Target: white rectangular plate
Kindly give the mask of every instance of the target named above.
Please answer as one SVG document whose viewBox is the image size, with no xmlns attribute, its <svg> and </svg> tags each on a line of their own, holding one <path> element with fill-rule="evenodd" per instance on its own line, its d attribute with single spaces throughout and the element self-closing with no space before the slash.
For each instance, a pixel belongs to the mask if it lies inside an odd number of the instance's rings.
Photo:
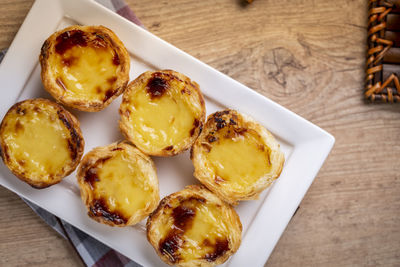
<svg viewBox="0 0 400 267">
<path fill-rule="evenodd" d="M 55 31 L 71 24 L 94 25 L 103 25 L 113 30 L 125 44 L 132 58 L 130 78 L 133 79 L 146 70 L 163 69 L 172 69 L 184 73 L 199 84 L 206 99 L 207 114 L 228 107 L 250 115 L 256 119 L 276 136 L 285 154 L 286 161 L 280 178 L 255 201 L 242 202 L 236 208 L 243 225 L 243 240 L 240 248 L 224 266 L 263 266 L 334 144 L 334 138 L 328 133 L 295 114 L 171 45 L 91 0 L 37 0 L 22 25 L 0 67 L 1 96 L 0 101 L 0 117 L 2 118 L 13 103 L 26 99 L 39 97 L 52 98 L 44 91 L 40 78 L 40 67 L 38 63 L 38 57 L 41 46 L 45 39 Z M 14 177 L 4 164 L 0 164 L 0 184 L 23 197 L 33 202 L 144 266 L 164 266 L 146 239 L 144 221 L 133 227 L 114 228 L 97 223 L 87 217 L 85 208 L 80 199 L 79 190 L 74 173 L 55 186 L 40 190 L 34 189 Z M 117 123 L 119 118 L 117 110 L 121 100 L 120 96 L 107 109 L 96 113 L 72 112 L 79 118 L 86 144 L 85 151 L 122 139 Z M 155 158 L 160 187 L 161 197 L 180 190 L 187 185 L 197 183 L 193 176 L 193 168 L 187 152 L 172 158 Z"/>
</svg>

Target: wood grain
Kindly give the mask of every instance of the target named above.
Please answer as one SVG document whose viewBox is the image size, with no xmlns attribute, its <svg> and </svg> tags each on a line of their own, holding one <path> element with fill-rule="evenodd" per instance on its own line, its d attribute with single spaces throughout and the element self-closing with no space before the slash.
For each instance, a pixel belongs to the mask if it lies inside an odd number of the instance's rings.
<svg viewBox="0 0 400 267">
<path fill-rule="evenodd" d="M 334 148 L 272 254 L 266 266 L 400 266 L 400 144 L 400 105 L 370 104 L 363 100 L 362 93 L 364 82 L 367 1 L 363 0 L 280 0 L 258 0 L 250 4 L 236 0 L 204 1 L 190 0 L 160 1 L 128 0 L 129 4 L 147 28 L 160 37 L 293 111 L 330 132 L 337 138 Z M 0 188 L 0 212 L 9 215 L 0 217 L 0 265 L 10 266 L 21 265 L 76 265 L 81 264 L 70 246 L 45 224 L 16 196 L 5 189 Z M 33 1 L 0 0 L 0 48 L 8 47 L 29 9 Z"/>
</svg>

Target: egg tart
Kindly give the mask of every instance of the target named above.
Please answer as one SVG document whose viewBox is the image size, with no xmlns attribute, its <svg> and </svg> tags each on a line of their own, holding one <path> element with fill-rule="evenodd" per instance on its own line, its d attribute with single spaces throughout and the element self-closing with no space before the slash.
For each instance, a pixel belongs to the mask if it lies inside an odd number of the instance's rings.
<svg viewBox="0 0 400 267">
<path fill-rule="evenodd" d="M 274 180 L 278 178 L 282 170 L 284 163 L 284 155 L 280 148 L 280 146 L 271 133 L 258 123 L 251 118 L 236 111 L 228 109 L 214 113 L 209 116 L 201 134 L 192 147 L 191 156 L 195 169 L 194 175 L 199 181 L 225 201 L 231 204 L 237 204 L 237 201 L 246 200 L 257 199 L 260 193 L 270 185 Z"/>
<path fill-rule="evenodd" d="M 205 119 L 205 103 L 198 84 L 182 74 L 171 70 L 161 70 L 163 71 L 146 72 L 130 83 L 123 95 L 123 99 L 120 108 L 120 129 L 125 136 L 140 149 L 147 154 L 157 156 L 172 156 L 189 149 L 198 136 Z"/>
<path fill-rule="evenodd" d="M 150 157 L 144 154 L 128 142 L 125 141 L 120 143 L 116 143 L 103 147 L 97 147 L 85 155 L 79 167 L 77 177 L 82 199 L 86 206 L 90 217 L 98 222 L 112 226 L 126 226 L 135 224 L 149 215 L 156 207 L 159 201 L 159 196 L 158 181 L 154 164 Z"/>
<path fill-rule="evenodd" d="M 32 99 L 17 103 L 10 108 L 3 119 L 0 126 L 0 154 L 5 164 L 11 171 L 15 175 L 23 181 L 36 188 L 44 188 L 60 182 L 63 178 L 75 170 L 82 156 L 84 147 L 84 141 L 78 120 L 69 112 L 59 105 L 47 99 Z"/>
<path fill-rule="evenodd" d="M 154 248 L 161 259 L 166 263 L 170 265 L 183 266 L 214 266 L 224 263 L 240 247 L 242 227 L 239 217 L 233 208 L 225 203 L 203 186 L 197 185 L 187 186 L 184 190 L 172 194 L 166 197 L 162 200 L 157 208 L 149 217 L 147 223 L 147 236 L 148 240 Z"/>
<path fill-rule="evenodd" d="M 44 87 L 57 101 L 68 106 L 84 111 L 88 111 L 92 112 L 101 110 L 108 106 L 112 101 L 124 91 L 129 80 L 130 59 L 127 51 L 123 44 L 115 34 L 108 28 L 101 26 L 81 26 L 75 25 L 66 28 L 51 35 L 43 44 L 39 58 L 41 66 L 41 76 Z"/>
</svg>

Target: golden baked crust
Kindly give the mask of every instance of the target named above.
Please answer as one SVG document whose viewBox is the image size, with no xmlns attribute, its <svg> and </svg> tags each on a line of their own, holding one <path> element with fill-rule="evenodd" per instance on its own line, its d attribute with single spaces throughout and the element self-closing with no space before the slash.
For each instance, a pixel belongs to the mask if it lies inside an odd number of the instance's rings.
<svg viewBox="0 0 400 267">
<path fill-rule="evenodd" d="M 0 126 L 0 154 L 5 164 L 18 178 L 36 188 L 44 188 L 59 182 L 66 176 L 75 170 L 82 156 L 84 147 L 84 141 L 78 120 L 69 112 L 59 105 L 47 99 L 30 99 L 14 104 L 7 112 Z"/>
<path fill-rule="evenodd" d="M 81 192 L 82 199 L 88 210 L 88 215 L 93 219 L 101 223 L 113 226 L 125 226 L 135 224 L 149 215 L 156 207 L 159 201 L 159 196 L 158 181 L 154 164 L 150 157 L 144 154 L 135 147 L 126 141 L 119 143 L 114 143 L 104 147 L 97 147 L 85 155 L 79 167 L 77 177 Z"/>
<path fill-rule="evenodd" d="M 199 185 L 186 186 L 184 190 L 174 193 L 166 197 L 162 200 L 157 208 L 149 217 L 147 223 L 147 236 L 148 240 L 154 248 L 161 259 L 166 263 L 170 265 L 183 266 L 213 266 L 224 263 L 240 247 L 242 227 L 239 217 L 233 208 L 225 203 L 203 186 Z"/>
<path fill-rule="evenodd" d="M 81 26 L 75 25 L 66 28 L 51 35 L 43 44 L 39 58 L 41 66 L 41 76 L 44 87 L 57 101 L 74 108 L 84 111 L 95 112 L 103 109 L 109 105 L 112 101 L 124 91 L 129 80 L 130 59 L 127 51 L 123 44 L 115 34 L 108 28 L 101 26 Z"/>
<path fill-rule="evenodd" d="M 121 118 L 120 121 L 120 129 L 125 136 L 140 149 L 147 154 L 157 156 L 172 156 L 189 149 L 198 136 L 205 119 L 205 103 L 198 84 L 182 74 L 171 70 L 161 70 L 163 71 L 146 72 L 130 83 L 123 95 L 123 99 L 119 110 Z"/>
<path fill-rule="evenodd" d="M 213 114 L 209 116 L 201 134 L 192 147 L 191 156 L 195 169 L 194 175 L 199 181 L 225 201 L 234 205 L 241 200 L 257 199 L 260 193 L 270 185 L 274 180 L 278 178 L 282 170 L 284 163 L 284 155 L 280 149 L 279 145 L 271 133 L 251 118 L 235 111 L 227 109 Z"/>
</svg>

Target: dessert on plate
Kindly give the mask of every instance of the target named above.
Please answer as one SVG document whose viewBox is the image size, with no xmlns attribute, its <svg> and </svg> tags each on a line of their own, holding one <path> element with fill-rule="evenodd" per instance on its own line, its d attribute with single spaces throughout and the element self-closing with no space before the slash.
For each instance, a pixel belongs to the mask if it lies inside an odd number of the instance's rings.
<svg viewBox="0 0 400 267">
<path fill-rule="evenodd" d="M 197 185 L 191 185 L 180 191 L 172 194 L 166 197 L 162 200 L 157 208 L 149 217 L 147 223 L 147 236 L 148 240 L 162 260 L 169 265 L 184 266 L 214 266 L 224 263 L 239 248 L 241 241 L 242 226 L 239 217 L 233 208 L 224 202 L 203 186 Z"/>
<path fill-rule="evenodd" d="M 123 99 L 120 108 L 120 129 L 125 136 L 140 149 L 148 155 L 161 156 L 173 156 L 190 148 L 198 136 L 205 119 L 205 103 L 198 84 L 182 74 L 171 70 L 152 71 L 145 72 L 129 84 L 123 95 Z"/>
<path fill-rule="evenodd" d="M 45 89 L 59 102 L 63 104 L 80 110 L 93 112 L 101 110 L 108 106 L 112 101 L 124 91 L 129 80 L 130 59 L 127 51 L 120 39 L 116 36 L 114 32 L 103 26 L 84 26 L 74 25 L 54 33 L 43 44 L 39 58 L 41 69 L 41 78 Z"/>
<path fill-rule="evenodd" d="M 44 188 L 59 182 L 66 176 L 75 170 L 82 156 L 84 147 L 84 141 L 78 120 L 69 112 L 61 106 L 47 99 L 30 99 L 15 104 L 9 109 L 0 125 L 0 148 L 1 156 L 5 164 L 17 177 L 36 188 Z"/>
<path fill-rule="evenodd" d="M 282 170 L 284 162 L 284 155 L 280 148 L 280 146 L 271 133 L 258 123 L 251 118 L 234 110 L 228 109 L 210 114 L 206 123 L 199 137 L 196 141 L 192 148 L 191 157 L 195 168 L 194 175 L 199 181 L 225 201 L 234 205 L 239 201 L 244 200 L 257 199 L 260 193 L 270 185 L 274 180 L 278 178 Z"/>
<path fill-rule="evenodd" d="M 104 147 L 97 147 L 84 156 L 78 170 L 77 177 L 82 199 L 87 208 L 89 216 L 98 222 L 112 226 L 125 226 L 135 224 L 149 215 L 156 207 L 159 201 L 159 196 L 158 181 L 154 164 L 151 158 L 141 152 L 134 146 L 125 140 L 124 142 L 114 143 Z"/>
</svg>

